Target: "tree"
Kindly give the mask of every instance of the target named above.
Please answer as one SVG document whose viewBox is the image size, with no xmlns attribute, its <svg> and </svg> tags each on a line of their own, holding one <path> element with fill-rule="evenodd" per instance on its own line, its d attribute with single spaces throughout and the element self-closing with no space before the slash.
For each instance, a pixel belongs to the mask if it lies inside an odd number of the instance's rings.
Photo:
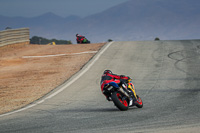
<svg viewBox="0 0 200 133">
<path fill-rule="evenodd" d="M 157 41 L 161 40 L 157 37 L 153 40 Z"/>
<path fill-rule="evenodd" d="M 112 39 L 108 39 L 108 42 L 112 42 L 113 40 Z"/>
<path fill-rule="evenodd" d="M 51 40 L 42 37 L 34 36 L 30 39 L 30 43 L 33 44 L 48 44 L 52 42 L 54 42 L 59 45 L 62 44 L 72 44 L 72 42 L 70 41 L 64 40 L 50 39 Z"/>
</svg>

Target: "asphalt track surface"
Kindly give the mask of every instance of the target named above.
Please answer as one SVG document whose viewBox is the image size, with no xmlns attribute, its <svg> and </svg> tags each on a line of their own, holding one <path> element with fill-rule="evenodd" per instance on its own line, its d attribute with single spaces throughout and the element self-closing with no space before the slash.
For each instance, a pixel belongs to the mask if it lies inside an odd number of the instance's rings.
<svg viewBox="0 0 200 133">
<path fill-rule="evenodd" d="M 98 133 L 107 132 L 111 133 L 126 132 L 179 132 L 199 132 L 200 128 L 200 40 L 185 40 L 183 41 L 153 41 L 119 42 L 113 42 L 106 45 L 96 55 L 84 68 L 65 83 L 43 98 L 29 106 L 16 112 L 0 116 L 0 133 L 11 133 L 15 132 L 20 133 L 92 133 Z M 101 93 L 100 88 L 100 80 L 102 73 L 105 69 L 110 69 L 114 73 L 127 75 L 133 78 L 137 93 L 142 99 L 144 103 L 144 107 L 140 109 L 136 107 L 131 108 L 127 111 L 119 111 L 112 102 L 108 102 Z"/>
</svg>

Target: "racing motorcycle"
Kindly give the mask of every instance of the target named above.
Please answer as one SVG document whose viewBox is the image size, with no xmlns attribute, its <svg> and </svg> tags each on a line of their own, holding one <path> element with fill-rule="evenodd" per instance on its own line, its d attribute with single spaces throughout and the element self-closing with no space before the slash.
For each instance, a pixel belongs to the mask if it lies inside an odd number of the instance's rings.
<svg viewBox="0 0 200 133">
<path fill-rule="evenodd" d="M 138 95 L 136 95 L 137 99 L 137 101 L 135 98 L 132 93 L 129 92 L 131 91 L 126 88 L 131 87 L 133 90 L 133 86 L 132 82 L 124 83 L 122 85 L 118 85 L 118 84 L 114 82 L 111 82 L 107 84 L 104 87 L 104 89 L 111 99 L 110 101 L 113 101 L 114 104 L 119 110 L 124 111 L 128 110 L 129 107 L 135 106 L 139 108 L 142 108 L 143 107 L 143 103 L 141 99 Z"/>
<path fill-rule="evenodd" d="M 77 43 L 80 44 L 90 44 L 90 41 L 86 38 L 84 36 L 80 36 L 79 38 L 78 36 Z"/>
</svg>

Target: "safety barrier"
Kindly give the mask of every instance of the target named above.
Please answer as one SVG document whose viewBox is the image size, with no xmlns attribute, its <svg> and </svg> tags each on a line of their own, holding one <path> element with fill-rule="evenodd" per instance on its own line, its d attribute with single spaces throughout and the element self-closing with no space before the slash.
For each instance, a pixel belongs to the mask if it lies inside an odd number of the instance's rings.
<svg viewBox="0 0 200 133">
<path fill-rule="evenodd" d="M 28 43 L 29 45 L 30 41 L 29 37 L 30 35 L 29 28 L 22 28 L 18 29 L 10 29 L 2 31 L 0 31 L 0 47 L 3 46 L 11 44 L 24 43 Z"/>
</svg>

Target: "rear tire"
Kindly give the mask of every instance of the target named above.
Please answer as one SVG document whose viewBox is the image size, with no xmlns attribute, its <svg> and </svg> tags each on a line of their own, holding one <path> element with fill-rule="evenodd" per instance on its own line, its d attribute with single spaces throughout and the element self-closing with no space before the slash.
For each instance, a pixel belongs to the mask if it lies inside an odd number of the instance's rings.
<svg viewBox="0 0 200 133">
<path fill-rule="evenodd" d="M 117 108 L 122 111 L 124 111 L 128 110 L 129 106 L 128 102 L 126 98 L 124 99 L 122 94 L 119 92 L 113 92 L 111 95 L 112 100 Z"/>
</svg>

